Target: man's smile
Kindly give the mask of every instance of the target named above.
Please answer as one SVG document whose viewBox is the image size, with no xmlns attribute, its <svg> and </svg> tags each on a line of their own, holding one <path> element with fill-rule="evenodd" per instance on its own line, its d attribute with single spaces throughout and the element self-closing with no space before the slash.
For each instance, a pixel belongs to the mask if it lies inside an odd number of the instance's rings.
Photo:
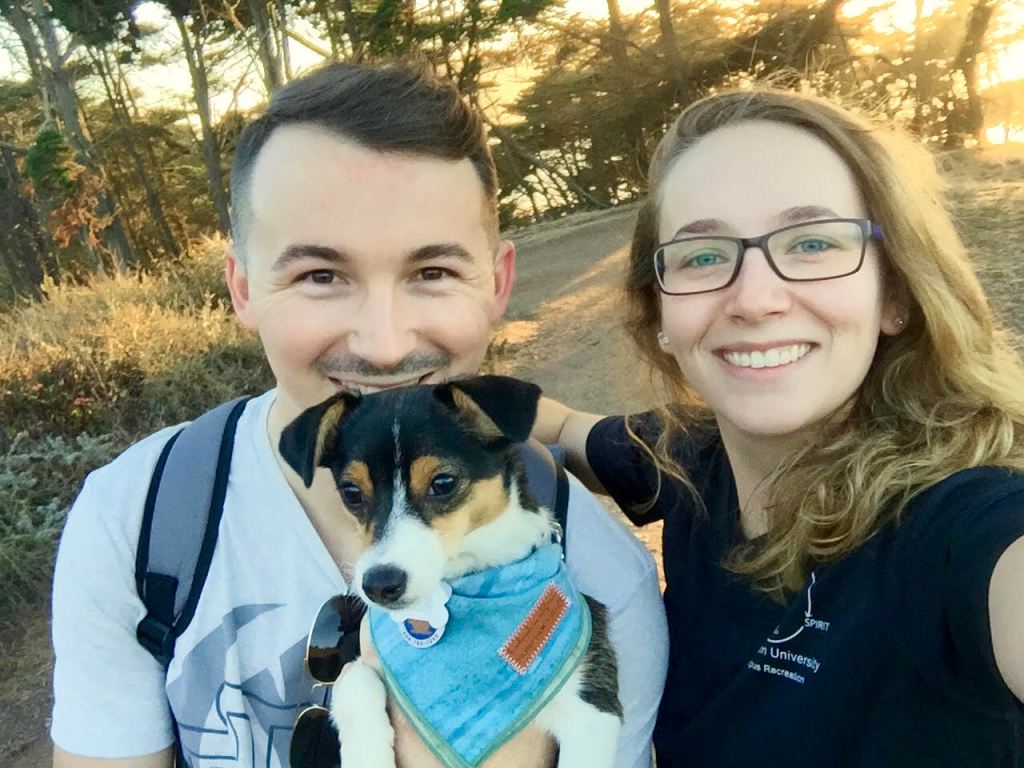
<svg viewBox="0 0 1024 768">
<path fill-rule="evenodd" d="M 368 394 L 378 391 L 427 383 L 430 378 L 437 371 L 428 371 L 421 374 L 399 378 L 384 378 L 378 379 L 372 378 L 358 379 L 336 376 L 329 376 L 328 378 L 336 389 L 364 394 Z"/>
</svg>

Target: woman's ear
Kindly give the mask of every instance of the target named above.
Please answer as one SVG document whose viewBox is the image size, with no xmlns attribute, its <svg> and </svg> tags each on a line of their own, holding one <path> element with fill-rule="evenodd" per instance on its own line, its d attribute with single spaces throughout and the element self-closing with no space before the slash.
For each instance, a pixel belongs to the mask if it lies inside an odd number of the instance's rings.
<svg viewBox="0 0 1024 768">
<path fill-rule="evenodd" d="M 881 332 L 888 336 L 896 336 L 905 330 L 910 322 L 913 304 L 910 292 L 905 282 L 900 276 L 893 274 L 889 268 L 885 286 L 885 296 L 882 311 L 880 327 Z"/>
</svg>

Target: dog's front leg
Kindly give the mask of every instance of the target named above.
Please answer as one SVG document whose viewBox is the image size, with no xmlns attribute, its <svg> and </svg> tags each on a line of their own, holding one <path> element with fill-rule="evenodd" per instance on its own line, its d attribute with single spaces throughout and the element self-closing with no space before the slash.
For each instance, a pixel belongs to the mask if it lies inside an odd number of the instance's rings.
<svg viewBox="0 0 1024 768">
<path fill-rule="evenodd" d="M 614 768 L 621 720 L 617 713 L 603 712 L 580 697 L 580 674 L 577 670 L 553 700 L 538 715 L 536 723 L 554 735 L 559 745 L 558 768 Z"/>
<path fill-rule="evenodd" d="M 341 758 L 342 768 L 395 768 L 394 741 L 394 732 L 387 714 L 387 697 L 385 685 L 377 672 L 361 659 L 351 663 L 333 689 L 331 709 L 331 716 L 338 730 L 341 746 Z"/>
</svg>

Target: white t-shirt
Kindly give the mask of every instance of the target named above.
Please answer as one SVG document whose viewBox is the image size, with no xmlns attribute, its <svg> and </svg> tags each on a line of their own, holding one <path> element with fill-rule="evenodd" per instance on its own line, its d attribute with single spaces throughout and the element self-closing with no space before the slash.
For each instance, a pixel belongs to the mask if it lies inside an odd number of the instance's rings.
<svg viewBox="0 0 1024 768">
<path fill-rule="evenodd" d="M 267 432 L 267 419 L 274 391 L 249 402 L 239 422 L 218 541 L 194 619 L 179 639 L 168 672 L 136 641 L 136 626 L 146 613 L 135 587 L 134 564 L 145 497 L 157 456 L 176 428 L 163 430 L 134 445 L 112 463 L 90 474 L 69 516 L 59 547 L 53 591 L 54 701 L 51 736 L 67 752 L 92 757 L 129 757 L 160 751 L 174 741 L 171 709 L 192 768 L 237 765 L 253 768 L 288 768 L 288 747 L 295 718 L 308 704 L 323 703 L 323 688 L 315 689 L 303 663 L 306 639 L 314 613 L 330 597 L 346 590 L 345 582 L 277 465 Z M 580 590 L 608 605 L 611 637 L 617 653 L 625 718 L 616 766 L 627 768 L 650 766 L 650 741 L 667 665 L 667 630 L 654 563 L 648 550 L 575 480 L 571 479 L 567 540 L 567 565 Z"/>
</svg>

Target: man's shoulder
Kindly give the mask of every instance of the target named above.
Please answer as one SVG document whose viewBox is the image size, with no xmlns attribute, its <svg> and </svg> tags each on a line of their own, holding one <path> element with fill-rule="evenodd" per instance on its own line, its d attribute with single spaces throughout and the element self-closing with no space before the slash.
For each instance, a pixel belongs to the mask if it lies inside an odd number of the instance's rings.
<svg viewBox="0 0 1024 768">
<path fill-rule="evenodd" d="M 601 584 L 600 594 L 589 593 L 607 603 L 606 595 L 610 592 L 625 598 L 652 582 L 657 583 L 657 569 L 651 552 L 629 529 L 620 519 L 620 513 L 586 489 L 580 482 L 570 475 L 570 490 L 566 537 L 566 562 L 585 593 L 589 585 Z"/>
<path fill-rule="evenodd" d="M 160 455 L 169 440 L 176 434 L 189 425 L 191 421 L 185 421 L 156 431 L 131 445 L 110 462 L 92 471 L 85 481 L 88 485 L 115 483 L 122 487 L 147 486 Z M 247 407 L 243 420 L 253 412 L 260 410 L 262 402 L 270 393 L 266 395 L 252 399 Z M 245 433 L 240 421 L 239 436 Z"/>
<path fill-rule="evenodd" d="M 145 437 L 131 445 L 110 462 L 90 472 L 85 481 L 85 487 L 102 486 L 114 483 L 121 487 L 147 483 L 161 452 L 170 438 L 188 423 L 184 423 L 163 428 Z"/>
</svg>

